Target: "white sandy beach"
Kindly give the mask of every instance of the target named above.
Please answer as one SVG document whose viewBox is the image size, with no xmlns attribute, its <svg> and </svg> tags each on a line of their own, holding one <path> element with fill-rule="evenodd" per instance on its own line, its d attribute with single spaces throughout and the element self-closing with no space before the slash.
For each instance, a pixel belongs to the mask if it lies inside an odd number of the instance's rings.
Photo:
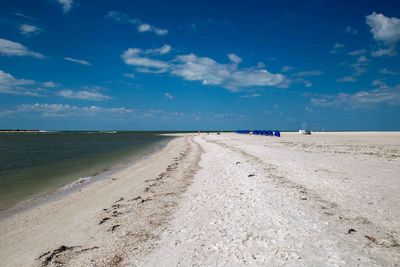
<svg viewBox="0 0 400 267">
<path fill-rule="evenodd" d="M 309 136 L 301 136 L 296 133 L 283 133 L 282 138 L 232 134 L 187 134 L 173 140 L 162 150 L 106 179 L 91 183 L 80 190 L 0 220 L 0 266 L 7 266 L 261 266 L 400 266 L 400 132 L 367 132 L 363 133 L 316 133 Z"/>
</svg>

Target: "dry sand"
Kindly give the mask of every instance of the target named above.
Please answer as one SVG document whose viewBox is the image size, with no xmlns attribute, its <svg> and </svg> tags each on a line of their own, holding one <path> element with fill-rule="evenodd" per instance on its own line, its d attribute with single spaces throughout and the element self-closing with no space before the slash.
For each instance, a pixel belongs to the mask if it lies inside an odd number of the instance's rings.
<svg viewBox="0 0 400 267">
<path fill-rule="evenodd" d="M 316 133 L 310 136 L 301 136 L 295 133 L 284 133 L 281 138 L 233 134 L 187 135 L 173 140 L 163 150 L 107 179 L 87 185 L 80 191 L 1 220 L 0 225 L 0 266 L 7 266 L 187 266 L 191 265 L 220 266 L 283 266 L 400 266 L 400 133 L 371 133 Z"/>
</svg>

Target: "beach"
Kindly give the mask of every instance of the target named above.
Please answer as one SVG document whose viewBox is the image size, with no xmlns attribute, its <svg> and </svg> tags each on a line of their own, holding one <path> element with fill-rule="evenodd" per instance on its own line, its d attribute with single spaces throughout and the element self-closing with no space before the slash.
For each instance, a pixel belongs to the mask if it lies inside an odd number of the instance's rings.
<svg viewBox="0 0 400 267">
<path fill-rule="evenodd" d="M 320 132 L 309 136 L 283 132 L 281 138 L 229 133 L 178 134 L 164 148 L 100 180 L 94 181 L 60 198 L 54 198 L 0 220 L 0 266 L 255 266 L 399 266 L 400 260 L 400 132 Z"/>
</svg>

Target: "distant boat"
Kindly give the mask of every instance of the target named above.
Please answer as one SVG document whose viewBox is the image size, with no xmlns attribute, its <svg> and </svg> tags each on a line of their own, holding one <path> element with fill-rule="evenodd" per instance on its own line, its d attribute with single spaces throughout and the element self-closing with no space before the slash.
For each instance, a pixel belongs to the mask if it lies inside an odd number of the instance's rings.
<svg viewBox="0 0 400 267">
<path fill-rule="evenodd" d="M 311 135 L 311 132 L 305 128 L 307 128 L 307 125 L 304 121 L 302 124 L 302 128 L 303 129 L 299 130 L 299 134 L 306 135 Z"/>
<path fill-rule="evenodd" d="M 115 130 L 113 131 L 108 131 L 105 133 L 112 134 L 116 134 L 118 132 Z"/>
<path fill-rule="evenodd" d="M 305 130 L 301 129 L 303 130 L 299 130 L 299 134 L 306 135 L 311 135 L 311 132 L 309 130 Z"/>
</svg>

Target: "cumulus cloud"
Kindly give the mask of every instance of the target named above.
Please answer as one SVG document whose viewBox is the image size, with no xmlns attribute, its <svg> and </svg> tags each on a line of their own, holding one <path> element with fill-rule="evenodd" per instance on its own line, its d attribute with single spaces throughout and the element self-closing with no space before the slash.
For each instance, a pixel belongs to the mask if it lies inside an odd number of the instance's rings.
<svg viewBox="0 0 400 267">
<path fill-rule="evenodd" d="M 0 39 L 0 55 L 9 56 L 30 56 L 36 58 L 43 59 L 44 57 L 42 54 L 35 52 L 32 51 L 27 48 L 21 44 L 19 43 L 4 39 Z"/>
<path fill-rule="evenodd" d="M 240 57 L 234 54 L 228 54 L 228 57 L 232 64 L 221 64 L 210 58 L 206 57 L 200 57 L 194 54 L 178 55 L 173 60 L 167 61 L 152 58 L 152 56 L 162 55 L 171 50 L 170 46 L 165 45 L 158 49 L 152 49 L 144 50 L 137 48 L 130 48 L 123 52 L 121 56 L 126 65 L 134 66 L 136 71 L 144 73 L 161 73 L 168 72 L 189 81 L 199 81 L 206 85 L 217 85 L 233 91 L 247 87 L 273 86 L 282 87 L 287 87 L 289 81 L 283 74 L 273 74 L 264 69 L 254 68 L 241 69 L 238 66 L 242 60 Z"/>
<path fill-rule="evenodd" d="M 87 61 L 79 59 L 76 59 L 68 57 L 64 57 L 64 60 L 76 63 L 83 65 L 88 65 L 86 66 L 93 65 Z"/>
<path fill-rule="evenodd" d="M 125 51 L 124 52 L 121 57 L 125 63 L 125 64 L 137 67 L 140 67 L 135 70 L 142 72 L 152 71 L 159 72 L 159 73 L 166 72 L 170 66 L 169 63 L 163 61 L 150 58 L 144 55 L 147 53 L 138 48 L 130 48 Z"/>
<path fill-rule="evenodd" d="M 389 48 L 385 49 L 381 49 L 377 51 L 373 52 L 373 56 L 377 57 L 386 55 L 391 56 L 396 55 L 395 48 L 396 44 L 400 41 L 400 19 L 394 17 L 390 18 L 374 12 L 366 17 L 366 22 L 369 27 L 374 39 L 379 42 L 381 42 Z"/>
<path fill-rule="evenodd" d="M 264 69 L 256 69 L 252 68 L 248 69 L 240 69 L 235 65 L 233 69 L 230 64 L 221 64 L 210 58 L 206 57 L 199 57 L 194 54 L 189 54 L 187 55 L 180 55 L 176 57 L 175 64 L 171 66 L 171 73 L 181 77 L 186 80 L 193 81 L 200 81 L 205 85 L 218 85 L 230 90 L 234 91 L 241 88 L 252 87 L 268 86 L 287 87 L 288 81 L 284 75 L 280 74 L 273 74 Z"/>
<path fill-rule="evenodd" d="M 39 96 L 40 94 L 39 93 L 40 89 L 35 88 L 36 82 L 32 80 L 20 79 L 15 78 L 10 74 L 0 70 L 0 93 L 22 95 Z"/>
<path fill-rule="evenodd" d="M 143 33 L 147 32 L 151 32 L 159 36 L 162 36 L 168 34 L 168 30 L 166 29 L 160 28 L 155 26 L 148 23 L 143 22 L 139 19 L 135 19 L 131 18 L 125 14 L 122 13 L 117 11 L 109 11 L 107 15 L 107 17 L 118 23 L 125 24 L 131 24 L 136 25 L 137 31 Z"/>
<path fill-rule="evenodd" d="M 68 13 L 72 7 L 73 1 L 74 0 L 57 0 L 58 3 L 62 5 L 62 8 L 64 13 Z"/>
<path fill-rule="evenodd" d="M 29 36 L 40 33 L 41 31 L 42 30 L 38 27 L 33 25 L 25 24 L 21 24 L 19 28 L 22 35 Z"/>
<path fill-rule="evenodd" d="M 371 90 L 361 91 L 356 92 L 352 94 L 344 93 L 339 93 L 335 95 L 322 95 L 317 97 L 313 97 L 310 99 L 311 103 L 315 106 L 329 107 L 350 108 L 362 108 L 374 106 L 382 104 L 393 105 L 400 106 L 400 84 L 394 87 L 390 87 L 384 84 L 380 84 L 377 88 Z"/>
<path fill-rule="evenodd" d="M 111 97 L 106 95 L 101 94 L 101 93 L 96 90 L 90 90 L 92 91 L 86 90 L 75 91 L 69 90 L 62 90 L 57 92 L 57 96 L 58 95 L 65 98 L 74 99 L 86 100 L 95 101 L 103 101 L 111 99 Z"/>
<path fill-rule="evenodd" d="M 394 17 L 390 18 L 385 16 L 382 14 L 378 14 L 374 12 L 366 17 L 366 23 L 370 26 L 370 30 L 373 35 L 373 38 L 378 41 L 381 41 L 388 45 L 393 45 L 397 43 L 400 39 L 400 19 Z"/>
</svg>

